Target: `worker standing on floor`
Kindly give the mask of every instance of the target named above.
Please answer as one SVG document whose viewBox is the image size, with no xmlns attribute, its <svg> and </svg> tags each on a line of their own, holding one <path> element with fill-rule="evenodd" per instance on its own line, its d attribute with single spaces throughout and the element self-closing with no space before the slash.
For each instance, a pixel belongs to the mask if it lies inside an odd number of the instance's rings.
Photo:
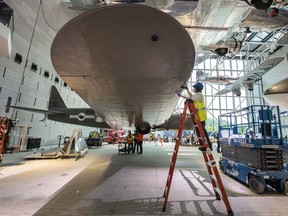
<svg viewBox="0 0 288 216">
<path fill-rule="evenodd" d="M 207 140 L 211 151 L 213 150 L 211 140 L 210 142 L 209 136 L 205 127 L 206 125 L 207 116 L 207 112 L 206 110 L 204 96 L 202 93 L 204 86 L 202 83 L 198 82 L 196 82 L 193 86 L 193 92 L 196 94 L 193 94 L 191 93 L 186 85 L 181 86 L 181 88 L 185 89 L 187 91 L 188 95 L 189 96 L 184 96 L 179 93 L 177 93 L 178 96 L 187 99 L 192 99 L 197 109 L 199 118 L 203 128 Z M 199 150 L 204 151 L 206 150 L 204 146 L 200 146 L 199 149 Z M 196 130 L 198 129 L 197 127 Z"/>
<path fill-rule="evenodd" d="M 138 154 L 142 154 L 143 152 L 143 146 L 142 148 L 143 140 L 143 134 L 140 134 L 138 131 L 137 134 L 138 139 L 137 148 L 137 152 Z"/>
<path fill-rule="evenodd" d="M 219 138 L 219 134 L 217 132 L 216 139 L 217 149 L 217 153 L 221 153 L 222 151 Z"/>
<path fill-rule="evenodd" d="M 130 152 L 128 153 L 133 152 L 133 146 L 134 138 L 130 130 L 128 132 L 127 138 L 128 148 L 128 152 Z"/>
</svg>

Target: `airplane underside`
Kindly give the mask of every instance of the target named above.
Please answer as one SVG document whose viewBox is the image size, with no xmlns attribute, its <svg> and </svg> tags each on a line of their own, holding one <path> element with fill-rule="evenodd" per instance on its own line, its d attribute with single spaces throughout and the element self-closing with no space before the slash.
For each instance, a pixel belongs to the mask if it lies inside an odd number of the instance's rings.
<svg viewBox="0 0 288 216">
<path fill-rule="evenodd" d="M 194 65 L 195 52 L 193 43 L 190 36 L 180 23 L 169 15 L 161 11 L 147 6 L 131 4 L 101 7 L 81 15 L 68 22 L 57 34 L 52 44 L 51 55 L 53 66 L 62 79 L 106 122 L 112 128 L 127 128 L 136 127 L 145 134 L 150 131 L 151 126 L 162 124 L 171 116 L 178 100 L 175 92 L 180 90 L 180 86 L 188 81 Z"/>
</svg>

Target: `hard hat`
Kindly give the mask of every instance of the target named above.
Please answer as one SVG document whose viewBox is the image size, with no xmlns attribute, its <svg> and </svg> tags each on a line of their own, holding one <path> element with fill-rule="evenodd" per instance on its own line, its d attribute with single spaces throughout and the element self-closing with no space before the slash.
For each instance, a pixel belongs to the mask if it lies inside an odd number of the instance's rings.
<svg viewBox="0 0 288 216">
<path fill-rule="evenodd" d="M 198 82 L 197 82 L 192 86 L 195 88 L 200 88 L 198 89 L 203 90 L 204 86 L 202 83 Z"/>
</svg>

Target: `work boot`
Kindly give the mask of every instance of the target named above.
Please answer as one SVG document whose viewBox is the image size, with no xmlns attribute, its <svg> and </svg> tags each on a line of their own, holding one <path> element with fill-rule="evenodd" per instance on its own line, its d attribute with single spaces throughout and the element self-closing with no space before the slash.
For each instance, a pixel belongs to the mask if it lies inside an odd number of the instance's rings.
<svg viewBox="0 0 288 216">
<path fill-rule="evenodd" d="M 180 88 L 187 90 L 188 90 L 188 87 L 186 85 L 182 85 Z"/>
<path fill-rule="evenodd" d="M 206 152 L 206 148 L 203 146 L 202 146 L 197 149 L 201 150 L 199 151 Z"/>
</svg>

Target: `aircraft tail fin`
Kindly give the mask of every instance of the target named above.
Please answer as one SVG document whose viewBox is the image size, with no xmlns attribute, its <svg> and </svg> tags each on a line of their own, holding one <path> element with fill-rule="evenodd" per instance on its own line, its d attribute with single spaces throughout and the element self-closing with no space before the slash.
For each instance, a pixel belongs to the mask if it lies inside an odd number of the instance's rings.
<svg viewBox="0 0 288 216">
<path fill-rule="evenodd" d="M 208 75 L 208 73 L 205 73 L 201 70 L 197 70 L 196 73 L 196 80 L 199 81 L 206 79 Z"/>
<path fill-rule="evenodd" d="M 67 108 L 67 107 L 64 102 L 60 94 L 55 86 L 53 86 L 52 85 L 51 90 L 49 101 L 48 109 L 51 110 L 49 109 L 62 108 Z"/>
</svg>

